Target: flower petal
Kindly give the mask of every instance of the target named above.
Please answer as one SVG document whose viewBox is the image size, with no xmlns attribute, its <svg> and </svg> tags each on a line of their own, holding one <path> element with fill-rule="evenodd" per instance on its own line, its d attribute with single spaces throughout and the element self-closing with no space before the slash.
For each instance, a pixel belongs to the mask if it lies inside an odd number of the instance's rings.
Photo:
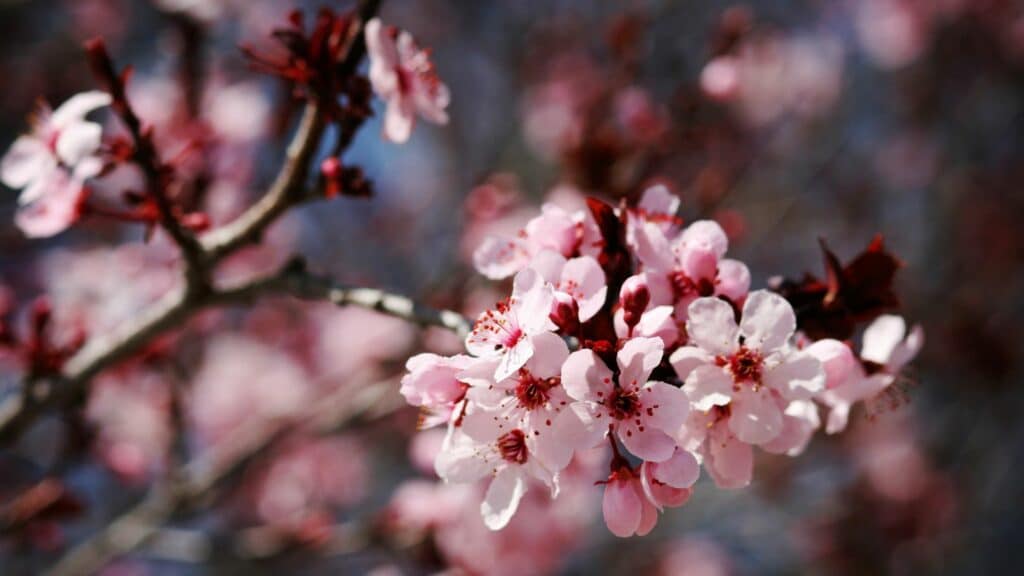
<svg viewBox="0 0 1024 576">
<path fill-rule="evenodd" d="M 593 351 L 586 349 L 571 353 L 562 367 L 561 376 L 562 384 L 569 396 L 576 400 L 599 401 L 610 394 L 613 387 L 612 377 L 613 373 Z"/>
<path fill-rule="evenodd" d="M 113 100 L 108 93 L 100 91 L 89 91 L 74 95 L 54 111 L 47 121 L 50 126 L 57 129 L 62 130 L 71 123 L 82 120 L 91 112 L 97 109 L 109 105 Z"/>
<path fill-rule="evenodd" d="M 663 356 L 664 344 L 660 338 L 635 338 L 628 341 L 617 354 L 617 359 L 621 372 L 619 379 L 619 385 L 626 389 L 643 387 L 651 373 L 660 363 Z"/>
<path fill-rule="evenodd" d="M 603 516 L 608 529 L 616 536 L 624 538 L 634 535 L 641 523 L 642 511 L 641 499 L 630 481 L 615 479 L 606 484 L 602 504 Z"/>
<path fill-rule="evenodd" d="M 579 320 L 585 322 L 599 312 L 604 305 L 607 295 L 607 288 L 605 275 L 601 267 L 594 258 L 587 256 L 570 259 L 562 269 L 559 289 L 568 293 L 574 298 L 579 306 Z"/>
<path fill-rule="evenodd" d="M 677 349 L 670 357 L 670 362 L 680 380 L 685 381 L 693 370 L 702 365 L 714 363 L 714 357 L 709 354 L 701 348 L 690 346 L 685 346 Z"/>
<path fill-rule="evenodd" d="M 692 223 L 682 232 L 681 243 L 686 249 L 697 249 L 710 251 L 719 258 L 723 258 L 728 248 L 728 238 L 724 231 L 718 223 L 712 220 L 700 220 Z"/>
<path fill-rule="evenodd" d="M 521 338 L 515 345 L 505 351 L 501 358 L 495 373 L 495 377 L 498 382 L 510 377 L 523 367 L 532 356 L 534 352 L 533 341 L 529 338 Z"/>
<path fill-rule="evenodd" d="M 620 421 L 617 426 L 616 431 L 617 436 L 631 453 L 644 460 L 654 462 L 660 462 L 666 460 L 672 456 L 676 443 L 674 439 L 663 431 L 648 425 L 638 425 L 633 421 Z"/>
<path fill-rule="evenodd" d="M 687 309 L 687 333 L 689 337 L 689 343 L 699 347 L 714 355 L 729 355 L 737 348 L 737 327 L 732 306 L 718 298 L 705 297 L 694 300 Z"/>
<path fill-rule="evenodd" d="M 74 167 L 84 159 L 95 154 L 101 144 L 102 128 L 99 124 L 92 122 L 76 122 L 67 126 L 60 134 L 56 144 L 56 151 L 58 156 L 66 165 Z"/>
<path fill-rule="evenodd" d="M 553 332 L 542 332 L 531 337 L 534 353 L 526 364 L 526 369 L 534 376 L 540 378 L 551 378 L 560 376 L 562 367 L 569 355 L 569 349 L 564 339 Z"/>
<path fill-rule="evenodd" d="M 705 461 L 705 467 L 719 488 L 728 489 L 738 489 L 749 485 L 752 477 L 753 467 L 753 452 L 750 445 L 739 441 L 729 432 L 727 427 L 716 425 L 712 429 L 706 444 Z"/>
<path fill-rule="evenodd" d="M 688 488 L 697 482 L 700 471 L 700 466 L 695 456 L 690 452 L 677 448 L 672 457 L 665 461 L 650 464 L 652 477 L 657 480 L 674 488 Z"/>
<path fill-rule="evenodd" d="M 500 471 L 493 479 L 481 504 L 481 512 L 485 525 L 492 530 L 499 530 L 505 527 L 515 513 L 523 496 L 528 488 L 520 471 L 510 466 Z"/>
<path fill-rule="evenodd" d="M 751 292 L 744 305 L 740 325 L 740 333 L 745 339 L 745 346 L 759 350 L 766 354 L 774 351 L 784 346 L 795 331 L 796 325 L 796 317 L 791 305 L 780 295 L 764 290 Z"/>
<path fill-rule="evenodd" d="M 740 303 L 747 296 L 751 283 L 751 276 L 748 267 L 742 262 L 731 259 L 722 259 L 718 264 L 716 294 L 729 298 L 733 302 Z"/>
<path fill-rule="evenodd" d="M 34 180 L 43 176 L 45 171 L 51 168 L 54 162 L 49 151 L 41 140 L 29 135 L 23 135 L 16 139 L 0 163 L 0 180 L 7 186 L 14 189 L 20 189 L 25 187 Z M 24 198 L 20 201 L 25 204 L 37 198 Z"/>
<path fill-rule="evenodd" d="M 895 348 L 904 339 L 906 332 L 906 324 L 902 317 L 894 315 L 882 315 L 873 321 L 864 331 L 860 358 L 883 366 L 888 364 Z"/>
<path fill-rule="evenodd" d="M 476 270 L 489 279 L 498 280 L 510 277 L 527 266 L 530 262 L 529 253 L 519 240 L 509 240 L 493 237 L 487 237 L 473 253 L 473 262 Z"/>
<path fill-rule="evenodd" d="M 700 366 L 691 372 L 687 378 L 683 390 L 693 404 L 694 408 L 700 411 L 708 411 L 714 406 L 723 406 L 729 404 L 734 394 L 733 387 L 734 383 L 732 378 L 720 367 L 708 364 Z"/>
<path fill-rule="evenodd" d="M 686 393 L 679 388 L 670 385 L 663 382 L 653 381 L 641 391 L 640 396 L 644 414 L 644 422 L 661 430 L 670 436 L 676 437 L 688 418 L 690 403 Z"/>
<path fill-rule="evenodd" d="M 761 444 L 771 441 L 781 432 L 783 424 L 782 412 L 768 391 L 764 389 L 755 392 L 747 387 L 743 387 L 734 399 L 731 405 L 731 414 L 729 418 L 729 427 L 740 441 L 750 444 Z"/>
<path fill-rule="evenodd" d="M 466 483 L 474 482 L 488 475 L 492 469 L 492 465 L 482 454 L 482 447 L 466 435 L 458 431 L 453 431 L 446 440 L 435 461 L 435 470 L 439 477 L 449 482 Z"/>
<path fill-rule="evenodd" d="M 812 400 L 791 401 L 785 410 L 783 428 L 779 435 L 771 441 L 761 445 L 762 449 L 770 453 L 796 456 L 803 452 L 810 440 L 815 430 L 821 426 L 817 406 Z"/>
<path fill-rule="evenodd" d="M 780 364 L 766 368 L 763 377 L 764 384 L 780 393 L 787 399 L 808 399 L 825 389 L 825 375 L 821 362 L 809 353 L 803 352 L 797 352 L 786 356 Z"/>
</svg>

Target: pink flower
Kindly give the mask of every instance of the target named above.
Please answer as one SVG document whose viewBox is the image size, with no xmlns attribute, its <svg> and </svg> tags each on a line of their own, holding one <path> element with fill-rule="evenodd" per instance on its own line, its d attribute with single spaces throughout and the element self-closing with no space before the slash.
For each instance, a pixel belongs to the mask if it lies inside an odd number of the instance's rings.
<svg viewBox="0 0 1024 576">
<path fill-rule="evenodd" d="M 665 507 L 677 507 L 686 503 L 691 493 L 690 487 L 695 483 L 699 475 L 699 465 L 693 454 L 677 448 L 672 457 L 662 463 L 645 462 L 640 465 L 639 470 L 633 468 L 617 454 L 613 460 L 612 471 L 606 483 L 602 506 L 605 522 L 611 532 L 619 537 L 642 536 L 650 532 L 656 524 L 658 513 Z"/>
<path fill-rule="evenodd" d="M 536 256 L 530 266 L 542 275 L 545 281 L 551 284 L 555 290 L 570 297 L 578 306 L 578 318 L 580 322 L 585 322 L 599 312 L 604 305 L 607 295 L 607 287 L 605 275 L 599 263 L 593 257 L 587 256 L 576 257 L 568 260 L 559 253 L 549 250 L 545 250 Z"/>
<path fill-rule="evenodd" d="M 680 434 L 679 443 L 682 448 L 701 455 L 703 466 L 720 489 L 736 489 L 745 487 L 751 482 L 753 469 L 753 451 L 751 445 L 740 441 L 732 431 L 727 423 L 729 418 L 729 407 L 714 407 L 707 412 L 691 411 L 690 416 Z"/>
<path fill-rule="evenodd" d="M 321 439 L 299 439 L 290 443 L 273 458 L 272 462 L 255 483 L 252 503 L 258 516 L 264 523 L 288 530 L 301 530 L 306 522 L 330 511 L 333 507 L 355 504 L 365 496 L 370 475 L 363 446 L 353 439 L 345 437 L 333 437 Z"/>
<path fill-rule="evenodd" d="M 635 251 L 644 268 L 652 295 L 652 305 L 675 304 L 677 317 L 684 318 L 690 302 L 699 297 L 722 296 L 737 304 L 741 303 L 746 296 L 750 286 L 750 273 L 744 263 L 724 257 L 729 245 L 725 231 L 715 222 L 708 219 L 691 223 L 681 234 L 670 239 L 660 227 L 650 221 L 635 229 Z"/>
<path fill-rule="evenodd" d="M 591 350 L 581 350 L 571 354 L 562 369 L 562 382 L 570 396 L 581 403 L 573 407 L 586 427 L 587 435 L 583 446 L 593 446 L 611 429 L 630 452 L 643 459 L 655 462 L 665 461 L 672 456 L 676 445 L 674 438 L 685 421 L 689 410 L 689 403 L 685 393 L 666 383 L 648 380 L 651 373 L 662 361 L 663 345 L 659 338 L 634 338 L 626 343 L 617 355 L 619 371 L 617 375 Z"/>
<path fill-rule="evenodd" d="M 475 250 L 473 257 L 474 265 L 481 274 L 492 279 L 501 279 L 511 276 L 530 265 L 535 256 L 546 250 L 550 250 L 567 258 L 572 256 L 583 247 L 585 238 L 599 237 L 596 226 L 586 212 L 570 213 L 554 204 L 547 203 L 542 206 L 542 213 L 529 221 L 516 237 L 507 239 L 490 236 Z"/>
<path fill-rule="evenodd" d="M 676 215 L 681 202 L 679 197 L 673 194 L 668 187 L 662 184 L 658 184 L 645 189 L 636 207 L 630 209 L 626 221 L 627 243 L 635 249 L 637 245 L 636 235 L 640 233 L 645 224 L 652 224 L 668 237 L 674 237 L 681 223 Z"/>
<path fill-rule="evenodd" d="M 105 463 L 122 478 L 137 482 L 144 481 L 150 474 L 162 471 L 172 439 L 169 385 L 155 372 L 127 368 L 98 378 L 91 388 L 85 417 L 97 428 L 96 444 Z"/>
<path fill-rule="evenodd" d="M 631 329 L 625 321 L 625 309 L 621 308 L 614 314 L 614 324 L 616 336 L 621 339 L 641 337 L 659 338 L 666 349 L 675 345 L 679 339 L 679 328 L 674 315 L 675 311 L 672 306 L 665 305 L 652 308 L 648 310 L 641 315 L 638 323 Z"/>
<path fill-rule="evenodd" d="M 429 52 L 418 47 L 409 32 L 383 26 L 379 19 L 375 18 L 366 23 L 365 32 L 367 49 L 370 59 L 369 77 L 375 92 L 387 105 L 383 125 L 384 138 L 399 143 L 407 141 L 412 131 L 417 113 L 428 121 L 442 125 L 448 122 L 446 108 L 451 100 L 448 88 L 440 81 L 430 60 Z"/>
<path fill-rule="evenodd" d="M 659 511 L 664 507 L 677 507 L 683 505 L 688 500 L 691 493 L 690 489 L 696 482 L 699 476 L 700 468 L 698 460 L 694 454 L 684 449 L 677 447 L 672 457 L 663 462 L 644 462 L 641 466 L 641 483 L 646 497 Z"/>
<path fill-rule="evenodd" d="M 448 482 L 465 483 L 474 482 L 490 475 L 492 478 L 480 508 L 486 526 L 492 530 L 500 530 L 511 520 L 528 488 L 528 479 L 535 478 L 550 486 L 553 497 L 558 492 L 557 471 L 551 470 L 529 448 L 525 431 L 518 428 L 500 427 L 487 411 L 477 411 L 466 416 L 461 427 L 454 428 L 435 463 L 435 468 L 439 476 Z"/>
<path fill-rule="evenodd" d="M 795 315 L 789 303 L 779 295 L 763 290 L 752 292 L 744 305 L 741 322 L 737 327 L 732 306 L 718 298 L 699 298 L 689 306 L 687 328 L 690 344 L 672 354 L 671 362 L 679 377 L 685 381 L 684 389 L 697 410 L 707 411 L 716 406 L 730 406 L 729 427 L 741 441 L 752 444 L 765 444 L 779 435 L 784 427 L 783 410 L 776 398 L 782 399 L 784 407 L 791 401 L 809 399 L 823 388 L 825 379 L 820 362 L 809 354 L 791 349 L 789 343 L 796 326 Z"/>
<path fill-rule="evenodd" d="M 807 352 L 820 360 L 823 364 L 826 376 L 826 388 L 817 395 L 817 399 L 830 408 L 825 432 L 831 434 L 844 430 L 847 424 L 850 410 L 854 404 L 877 396 L 898 380 L 901 369 L 913 359 L 923 345 L 924 335 L 920 326 L 915 326 L 908 336 L 905 322 L 900 316 L 884 315 L 877 318 L 864 332 L 860 362 L 846 344 L 833 340 L 820 340 L 808 347 Z"/>
<path fill-rule="evenodd" d="M 687 535 L 686 537 L 669 542 L 659 563 L 658 576 L 729 576 L 735 572 L 728 551 L 715 541 L 702 536 Z"/>
<path fill-rule="evenodd" d="M 102 92 L 86 92 L 74 96 L 54 111 L 43 105 L 38 113 L 32 133 L 21 136 L 15 141 L 0 163 L 0 180 L 9 187 L 22 190 L 19 200 L 19 211 L 16 222 L 26 234 L 33 237 L 50 236 L 64 230 L 77 219 L 85 181 L 101 172 L 103 163 L 96 155 L 101 143 L 102 127 L 97 123 L 85 120 L 87 114 L 110 103 L 110 96 Z"/>
<path fill-rule="evenodd" d="M 464 355 L 458 355 L 451 357 L 444 357 L 424 352 L 411 358 L 406 363 L 407 374 L 402 378 L 400 392 L 410 405 L 422 408 L 429 413 L 422 423 L 422 427 L 431 427 L 448 421 L 456 406 L 465 396 L 468 385 L 456 376 L 470 366 L 474 359 Z"/>
<path fill-rule="evenodd" d="M 205 351 L 204 360 L 194 380 L 189 404 L 191 416 L 201 439 L 208 445 L 214 444 L 242 426 L 254 422 L 270 423 L 274 420 L 296 416 L 313 398 L 309 380 L 304 371 L 289 355 L 249 338 L 233 335 L 222 335 L 213 340 Z"/>
<path fill-rule="evenodd" d="M 568 465 L 580 433 L 579 423 L 574 412 L 568 408 L 572 402 L 561 384 L 561 368 L 570 353 L 565 341 L 555 333 L 542 333 L 531 337 L 535 353 L 519 371 L 509 378 L 494 382 L 494 362 L 480 362 L 457 376 L 474 387 L 468 392 L 468 400 L 474 410 L 466 419 L 465 426 L 467 433 L 476 438 L 496 437 L 510 430 L 517 429 L 525 433 L 525 442 L 530 453 L 536 455 L 548 470 L 559 471 Z"/>
<path fill-rule="evenodd" d="M 530 268 L 518 273 L 515 278 L 512 296 L 507 302 L 499 303 L 496 309 L 486 311 L 479 316 L 472 331 L 466 340 L 467 351 L 478 357 L 499 359 L 494 376 L 499 381 L 508 378 L 525 365 L 534 352 L 533 342 L 530 337 L 541 333 L 553 331 L 556 327 L 549 317 L 554 301 L 554 294 L 552 289 L 537 272 Z"/>
</svg>

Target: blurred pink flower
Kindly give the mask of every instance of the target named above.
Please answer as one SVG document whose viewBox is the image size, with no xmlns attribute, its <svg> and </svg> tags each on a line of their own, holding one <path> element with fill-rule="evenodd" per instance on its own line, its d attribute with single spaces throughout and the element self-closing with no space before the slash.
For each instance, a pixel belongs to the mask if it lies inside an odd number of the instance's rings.
<svg viewBox="0 0 1024 576">
<path fill-rule="evenodd" d="M 657 574 L 661 576 L 728 576 L 734 572 L 728 552 L 720 545 L 713 540 L 702 536 L 687 536 L 668 543 L 665 547 L 659 563 Z"/>
<path fill-rule="evenodd" d="M 52 236 L 64 230 L 80 216 L 79 204 L 84 201 L 84 181 L 100 174 L 104 163 L 97 155 L 101 142 L 102 128 L 99 124 L 85 119 L 88 114 L 111 103 L 111 97 L 102 91 L 79 93 L 52 112 L 44 103 L 38 111 L 32 132 L 17 139 L 0 162 L 0 180 L 9 187 L 22 190 L 18 200 L 19 208 L 15 223 L 30 237 Z"/>
<path fill-rule="evenodd" d="M 312 399 L 312 387 L 304 370 L 287 354 L 244 336 L 226 334 L 215 337 L 206 348 L 201 366 L 194 379 L 188 404 L 191 417 L 199 436 L 207 446 L 213 445 L 241 426 L 263 422 L 268 424 L 275 420 L 297 415 Z"/>
<path fill-rule="evenodd" d="M 309 519 L 331 512 L 333 508 L 358 503 L 366 494 L 370 473 L 364 447 L 352 437 L 333 437 L 313 440 L 298 439 L 274 456 L 272 462 L 256 482 L 253 494 L 255 511 L 263 523 L 289 529 L 300 530 Z"/>
<path fill-rule="evenodd" d="M 367 49 L 370 59 L 370 80 L 376 93 L 387 105 L 383 123 L 383 134 L 385 138 L 398 143 L 406 142 L 411 134 L 417 114 L 431 122 L 442 125 L 448 123 L 447 107 L 451 98 L 447 86 L 440 81 L 430 60 L 429 52 L 418 47 L 409 33 L 384 26 L 377 17 L 366 23 L 365 32 Z"/>
<path fill-rule="evenodd" d="M 85 417 L 97 428 L 96 446 L 104 462 L 121 477 L 131 482 L 140 482 L 163 470 L 172 441 L 170 383 L 156 373 L 142 369 L 128 368 L 110 372 L 98 378 L 91 387 Z"/>
</svg>

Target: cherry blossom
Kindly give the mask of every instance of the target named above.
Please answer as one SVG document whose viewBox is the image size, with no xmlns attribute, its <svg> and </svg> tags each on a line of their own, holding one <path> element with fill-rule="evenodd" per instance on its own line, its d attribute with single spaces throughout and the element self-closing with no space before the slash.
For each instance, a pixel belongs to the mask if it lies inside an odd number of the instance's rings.
<svg viewBox="0 0 1024 576">
<path fill-rule="evenodd" d="M 84 182 L 102 172 L 103 164 L 97 153 L 101 143 L 102 127 L 97 123 L 84 119 L 88 114 L 111 103 L 111 97 L 106 93 L 96 91 L 77 94 L 53 111 L 43 104 L 37 113 L 32 133 L 17 138 L 0 163 L 0 179 L 8 187 L 22 190 L 18 200 L 19 206 L 16 223 L 30 237 L 52 236 L 64 230 L 79 217 L 79 205 L 84 199 Z"/>
<path fill-rule="evenodd" d="M 613 372 L 593 350 L 580 350 L 570 355 L 562 368 L 562 382 L 571 397 L 581 402 L 577 410 L 588 430 L 591 445 L 596 444 L 610 428 L 630 452 L 642 459 L 657 462 L 669 459 L 673 454 L 676 443 L 674 437 L 684 422 L 689 411 L 689 400 L 680 389 L 663 382 L 647 380 L 651 373 L 661 362 L 663 354 L 663 343 L 657 338 L 635 338 L 627 342 L 617 354 L 618 372 Z"/>
<path fill-rule="evenodd" d="M 722 296 L 737 304 L 741 304 L 750 287 L 750 274 L 745 264 L 736 260 L 724 258 L 728 248 L 728 239 L 723 229 L 715 221 L 701 220 L 691 224 L 675 237 L 668 237 L 657 224 L 648 222 L 636 230 L 635 241 L 637 258 L 643 263 L 647 281 L 652 293 L 652 305 L 675 304 L 677 316 L 684 317 L 689 304 L 698 297 Z"/>
<path fill-rule="evenodd" d="M 907 363 L 911 361 L 923 345 L 923 329 L 917 325 L 907 335 L 906 324 L 902 317 L 891 315 L 881 315 L 864 331 L 860 361 L 855 357 L 851 349 L 844 343 L 828 339 L 816 341 L 807 348 L 807 352 L 819 359 L 824 367 L 826 376 L 826 387 L 817 395 L 817 399 L 830 408 L 825 431 L 830 434 L 839 432 L 846 428 L 850 409 L 855 403 L 873 398 L 898 381 L 900 372 Z"/>
<path fill-rule="evenodd" d="M 652 224 L 668 237 L 674 236 L 681 223 L 677 216 L 681 202 L 679 197 L 675 195 L 663 184 L 658 184 L 645 189 L 637 205 L 629 210 L 627 221 L 627 242 L 632 246 L 637 246 L 636 236 L 641 230 L 645 224 Z"/>
<path fill-rule="evenodd" d="M 466 418 L 471 424 L 484 414 L 491 419 L 498 432 L 515 429 L 523 431 L 529 452 L 536 455 L 548 470 L 560 470 L 567 466 L 575 448 L 574 443 L 581 433 L 579 420 L 570 408 L 572 400 L 561 385 L 561 369 L 569 355 L 568 347 L 562 338 L 552 333 L 542 333 L 531 337 L 535 353 L 517 373 L 503 380 L 494 382 L 494 362 L 481 362 L 457 375 L 474 387 L 468 393 L 468 398 L 479 411 Z"/>
<path fill-rule="evenodd" d="M 569 212 L 552 203 L 542 205 L 541 214 L 530 220 L 514 238 L 506 239 L 493 236 L 487 237 L 475 251 L 473 257 L 475 267 L 481 274 L 493 279 L 501 279 L 511 276 L 530 265 L 535 256 L 546 250 L 553 251 L 567 258 L 571 257 L 578 252 L 591 255 L 594 250 L 589 250 L 600 234 L 588 212 Z"/>
<path fill-rule="evenodd" d="M 528 488 L 529 478 L 536 478 L 551 488 L 553 496 L 558 492 L 557 471 L 549 469 L 528 447 L 525 432 L 519 428 L 501 427 L 486 410 L 467 414 L 461 427 L 453 430 L 435 463 L 437 474 L 448 482 L 470 483 L 492 475 L 490 483 L 480 509 L 481 514 L 487 527 L 493 530 L 500 530 L 511 520 Z"/>
<path fill-rule="evenodd" d="M 729 427 L 741 441 L 753 444 L 765 444 L 783 432 L 783 412 L 775 397 L 788 401 L 809 399 L 823 388 L 825 379 L 820 362 L 814 356 L 789 348 L 789 341 L 795 331 L 796 321 L 792 308 L 781 296 L 765 291 L 755 291 L 748 297 L 743 309 L 741 321 L 737 327 L 732 306 L 718 298 L 699 298 L 689 306 L 687 326 L 690 345 L 681 348 L 672 355 L 671 361 L 679 377 L 686 382 L 684 389 L 698 410 L 707 411 L 716 406 L 730 406 Z"/>
<path fill-rule="evenodd" d="M 383 123 L 383 133 L 385 138 L 398 143 L 406 142 L 411 134 L 417 114 L 431 122 L 442 125 L 448 123 L 447 107 L 451 98 L 448 89 L 439 79 L 430 60 L 429 52 L 418 47 L 409 33 L 384 26 L 379 19 L 375 18 L 366 23 L 366 45 L 370 60 L 369 78 L 376 93 L 387 105 Z"/>
<path fill-rule="evenodd" d="M 605 522 L 609 530 L 618 537 L 641 536 L 645 535 L 653 529 L 657 521 L 657 508 L 645 495 L 639 474 L 627 466 L 622 466 L 611 474 L 605 485 L 602 507 Z"/>
<path fill-rule="evenodd" d="M 706 412 L 693 409 L 678 438 L 681 447 L 700 455 L 703 467 L 719 488 L 728 489 L 743 488 L 751 483 L 753 472 L 753 451 L 750 444 L 740 441 L 732 431 L 728 423 L 730 416 L 730 406 L 716 406 Z"/>
<path fill-rule="evenodd" d="M 457 404 L 464 399 L 468 385 L 458 378 L 459 373 L 469 367 L 474 359 L 464 355 L 458 355 L 451 357 L 443 357 L 435 354 L 425 353 L 414 356 L 407 361 L 406 368 L 410 372 L 402 378 L 400 392 L 410 405 L 420 407 L 425 411 L 421 426 L 429 427 L 448 422 Z"/>
<path fill-rule="evenodd" d="M 521 368 L 534 353 L 533 341 L 530 337 L 540 333 L 554 331 L 556 327 L 549 317 L 554 301 L 554 291 L 535 270 L 527 269 L 516 275 L 512 296 L 509 300 L 501 303 L 493 310 L 487 310 L 479 316 L 470 335 L 466 339 L 467 350 L 473 355 L 483 358 L 495 358 L 499 360 L 495 372 L 495 379 L 504 380 Z"/>
<path fill-rule="evenodd" d="M 605 274 L 596 260 L 588 255 L 566 260 L 561 254 L 547 249 L 535 257 L 531 265 L 558 292 L 570 297 L 576 303 L 579 321 L 584 322 L 596 315 L 604 305 L 607 294 Z"/>
</svg>

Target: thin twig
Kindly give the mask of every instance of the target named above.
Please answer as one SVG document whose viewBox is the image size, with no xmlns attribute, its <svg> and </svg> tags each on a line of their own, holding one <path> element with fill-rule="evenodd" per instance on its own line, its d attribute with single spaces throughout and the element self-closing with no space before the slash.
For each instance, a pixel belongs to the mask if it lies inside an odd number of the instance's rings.
<svg viewBox="0 0 1024 576">
<path fill-rule="evenodd" d="M 151 130 L 145 128 L 127 99 L 124 76 L 118 73 L 103 41 L 98 38 L 87 42 L 86 49 L 93 72 L 111 95 L 113 108 L 127 128 L 134 142 L 132 158 L 144 174 L 148 194 L 153 200 L 157 208 L 161 225 L 182 252 L 187 291 L 200 291 L 207 284 L 208 268 L 202 246 L 189 229 L 182 225 L 169 194 L 168 187 L 173 170 L 161 160 L 154 144 Z"/>
</svg>

